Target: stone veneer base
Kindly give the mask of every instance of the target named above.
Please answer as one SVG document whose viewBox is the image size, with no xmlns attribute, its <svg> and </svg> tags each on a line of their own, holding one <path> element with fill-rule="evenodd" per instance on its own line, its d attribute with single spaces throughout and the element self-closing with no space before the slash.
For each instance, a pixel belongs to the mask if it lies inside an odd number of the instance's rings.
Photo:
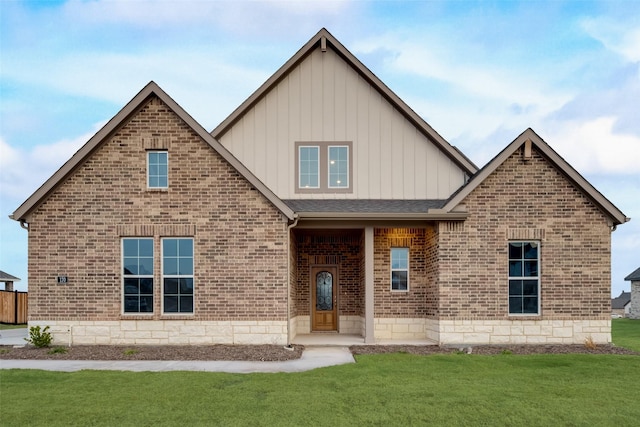
<svg viewBox="0 0 640 427">
<path fill-rule="evenodd" d="M 184 320 L 122 320 L 120 321 L 30 321 L 28 326 L 51 326 L 49 331 L 53 336 L 53 343 L 59 345 L 201 345 L 224 344 L 270 344 L 285 345 L 287 341 L 287 321 L 206 321 Z"/>
<path fill-rule="evenodd" d="M 434 338 L 437 333 L 437 341 L 442 345 L 469 344 L 583 344 L 589 339 L 598 344 L 606 344 L 611 342 L 611 319 L 575 320 L 510 320 L 438 320 L 431 324 L 432 330 L 428 331 Z"/>
</svg>

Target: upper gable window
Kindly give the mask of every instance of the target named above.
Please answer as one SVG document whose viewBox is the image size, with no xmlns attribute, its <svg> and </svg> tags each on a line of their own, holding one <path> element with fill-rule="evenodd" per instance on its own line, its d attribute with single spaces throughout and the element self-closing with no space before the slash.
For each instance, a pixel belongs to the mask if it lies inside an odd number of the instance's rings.
<svg viewBox="0 0 640 427">
<path fill-rule="evenodd" d="M 147 151 L 147 182 L 148 188 L 168 188 L 168 151 Z"/>
<path fill-rule="evenodd" d="M 298 150 L 299 176 L 298 184 L 299 188 L 319 188 L 319 146 L 300 146 Z"/>
<path fill-rule="evenodd" d="M 296 166 L 295 170 L 296 180 L 296 193 L 331 193 L 352 192 L 352 142 L 296 142 Z"/>
<path fill-rule="evenodd" d="M 536 315 L 540 314 L 540 243 L 536 241 L 525 241 L 521 242 L 509 242 L 508 246 L 509 258 L 509 263 L 508 267 L 509 275 L 509 315 Z"/>
</svg>

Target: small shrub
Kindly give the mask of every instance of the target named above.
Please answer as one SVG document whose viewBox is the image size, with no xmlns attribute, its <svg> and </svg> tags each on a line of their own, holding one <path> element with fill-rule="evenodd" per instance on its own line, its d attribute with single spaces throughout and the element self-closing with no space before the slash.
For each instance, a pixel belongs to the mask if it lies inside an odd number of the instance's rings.
<svg viewBox="0 0 640 427">
<path fill-rule="evenodd" d="M 66 354 L 68 351 L 68 349 L 64 347 L 58 346 L 51 349 L 46 353 L 51 354 Z"/>
<path fill-rule="evenodd" d="M 52 335 L 48 331 L 50 326 L 46 326 L 41 330 L 40 326 L 34 326 L 29 328 L 29 338 L 24 338 L 28 343 L 33 345 L 38 348 L 49 347 L 52 341 Z"/>
<path fill-rule="evenodd" d="M 8 349 L 0 349 L 0 354 L 4 354 L 9 353 L 10 350 Z"/>
<path fill-rule="evenodd" d="M 129 356 L 137 354 L 140 351 L 133 349 L 127 349 L 125 350 L 124 351 L 124 355 Z"/>
<path fill-rule="evenodd" d="M 511 350 L 507 349 L 503 349 L 501 352 L 502 355 L 509 355 L 513 354 Z"/>
<path fill-rule="evenodd" d="M 597 348 L 597 344 L 596 344 L 591 336 L 590 336 L 585 339 L 585 343 L 584 344 L 586 348 L 590 350 L 594 350 Z"/>
</svg>

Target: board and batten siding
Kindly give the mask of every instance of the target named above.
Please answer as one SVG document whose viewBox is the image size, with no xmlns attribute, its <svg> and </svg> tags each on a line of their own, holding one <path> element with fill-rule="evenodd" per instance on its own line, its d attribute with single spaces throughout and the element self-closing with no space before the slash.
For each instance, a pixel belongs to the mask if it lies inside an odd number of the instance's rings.
<svg viewBox="0 0 640 427">
<path fill-rule="evenodd" d="M 309 198 L 406 199 L 446 199 L 464 183 L 465 173 L 430 141 L 371 85 L 330 48 L 325 52 L 316 49 L 292 70 L 219 138 L 220 142 L 279 197 L 284 199 Z M 335 194 L 302 194 L 294 192 L 297 181 L 295 174 L 295 141 L 352 141 L 352 192 Z"/>
</svg>

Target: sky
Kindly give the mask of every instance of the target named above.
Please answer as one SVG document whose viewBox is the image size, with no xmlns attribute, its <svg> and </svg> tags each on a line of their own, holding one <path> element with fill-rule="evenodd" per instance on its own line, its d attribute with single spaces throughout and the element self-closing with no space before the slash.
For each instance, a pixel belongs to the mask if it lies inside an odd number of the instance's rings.
<svg viewBox="0 0 640 427">
<path fill-rule="evenodd" d="M 631 289 L 624 277 L 640 266 L 640 1 L 295 1 L 187 1 L 167 0 L 22 1 L 2 0 L 0 4 L 0 269 L 22 279 L 15 288 L 27 290 L 27 231 L 7 217 L 152 79 L 209 131 L 213 129 L 316 33 L 324 27 L 448 141 L 481 167 L 529 126 L 632 220 L 612 232 L 612 296 Z"/>
</svg>

